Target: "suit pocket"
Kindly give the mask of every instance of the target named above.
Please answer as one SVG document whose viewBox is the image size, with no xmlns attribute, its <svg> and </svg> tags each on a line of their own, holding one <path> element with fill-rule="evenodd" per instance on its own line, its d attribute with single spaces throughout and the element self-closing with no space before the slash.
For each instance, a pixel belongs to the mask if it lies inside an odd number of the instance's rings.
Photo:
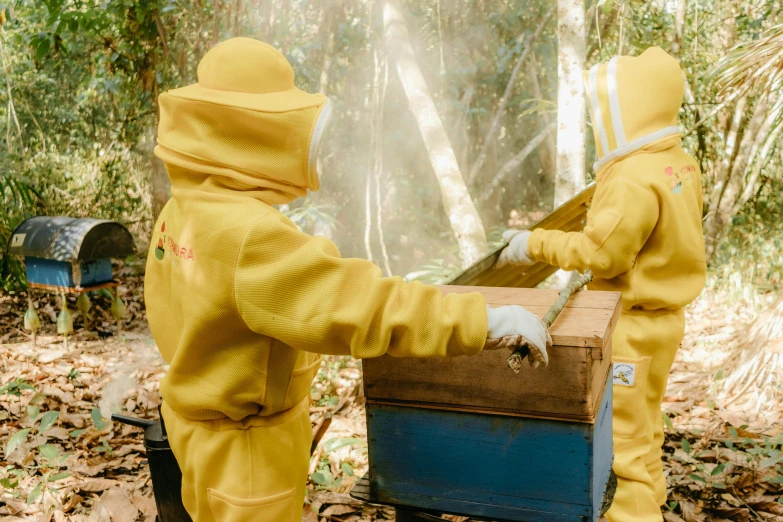
<svg viewBox="0 0 783 522">
<path fill-rule="evenodd" d="M 583 233 L 595 244 L 596 250 L 601 248 L 612 233 L 620 223 L 622 219 L 622 215 L 616 211 L 610 210 L 602 210 L 594 216 L 589 216 Z"/>
<path fill-rule="evenodd" d="M 646 439 L 651 433 L 648 425 L 647 400 L 646 396 L 651 359 L 650 357 L 637 358 L 612 357 L 613 368 L 612 372 L 613 384 L 613 432 L 615 436 L 630 439 Z"/>
<path fill-rule="evenodd" d="M 281 522 L 294 522 L 295 510 L 295 488 L 288 491 L 265 497 L 252 499 L 242 499 L 231 496 L 213 489 L 208 489 L 208 495 L 209 505 L 215 520 L 219 522 L 243 522 L 258 521 Z"/>
</svg>

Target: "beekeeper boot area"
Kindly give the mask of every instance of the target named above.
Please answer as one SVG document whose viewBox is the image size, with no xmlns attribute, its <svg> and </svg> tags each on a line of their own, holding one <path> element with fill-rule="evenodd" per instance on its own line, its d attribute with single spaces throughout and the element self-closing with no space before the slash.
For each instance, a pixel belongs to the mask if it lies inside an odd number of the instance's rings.
<svg viewBox="0 0 783 522">
<path fill-rule="evenodd" d="M 154 522 L 345 522 L 449 520 L 455 522 L 697 522 L 783 520 L 783 97 L 783 7 L 780 0 L 48 0 L 0 2 L 0 227 L 0 519 L 5 521 Z"/>
</svg>

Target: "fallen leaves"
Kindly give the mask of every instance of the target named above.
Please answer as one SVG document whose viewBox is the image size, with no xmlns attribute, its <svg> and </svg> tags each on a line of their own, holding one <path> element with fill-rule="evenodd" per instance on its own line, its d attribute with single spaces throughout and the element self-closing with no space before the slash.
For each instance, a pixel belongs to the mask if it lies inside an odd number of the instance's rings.
<svg viewBox="0 0 783 522">
<path fill-rule="evenodd" d="M 149 336 L 144 322 L 137 323 L 135 332 L 127 324 L 122 338 L 109 337 L 103 340 L 93 333 L 77 329 L 66 348 L 59 337 L 46 332 L 46 327 L 39 333 L 36 346 L 29 342 L 0 345 L 0 413 L 4 421 L 0 425 L 0 439 L 4 441 L 0 475 L 0 516 L 15 516 L 25 520 L 132 521 L 148 518 L 154 520 L 155 508 L 140 431 L 109 421 L 98 406 L 101 401 L 120 412 L 123 405 L 133 406 L 122 413 L 153 419 L 157 414 L 158 382 L 165 369 L 154 345 L 148 343 Z M 54 303 L 43 295 L 38 303 L 45 316 Z M 140 302 L 141 287 L 125 293 L 130 302 Z M 122 387 L 111 388 L 109 384 L 122 379 Z M 100 314 L 100 306 L 94 306 L 92 311 Z M 138 315 L 140 307 L 131 307 Z M 77 313 L 77 328 L 81 322 Z"/>
<path fill-rule="evenodd" d="M 139 511 L 134 505 L 128 495 L 119 487 L 115 487 L 105 491 L 101 496 L 97 507 L 105 509 L 108 513 L 112 522 L 135 522 L 139 515 Z"/>
<path fill-rule="evenodd" d="M 79 330 L 80 320 L 76 313 L 77 331 L 66 350 L 59 337 L 42 330 L 34 347 L 13 324 L 0 334 L 21 343 L 0 345 L 0 437 L 2 444 L 0 515 L 3 521 L 108 522 L 154 520 L 156 508 L 140 430 L 108 421 L 112 411 L 145 418 L 157 418 L 159 380 L 165 369 L 143 321 L 142 308 L 128 305 L 137 319 L 125 323 L 121 340 L 109 335 L 111 327 L 100 329 L 100 337 Z M 736 326 L 752 318 L 748 309 L 726 313 L 706 297 L 689 310 L 689 330 L 671 376 L 664 403 L 666 429 L 665 466 L 670 494 L 663 516 L 667 522 L 770 521 L 783 522 L 783 446 L 775 430 L 780 418 L 773 410 L 760 419 L 747 412 L 716 404 L 712 387 L 725 355 L 721 343 L 735 334 Z M 329 411 L 333 420 L 312 457 L 303 522 L 359 522 L 394 519 L 393 508 L 365 504 L 349 496 L 352 487 L 368 470 L 365 415 L 361 386 L 360 364 L 348 357 L 328 357 L 313 384 L 311 422 L 316 426 Z M 140 288 L 131 288 L 125 295 L 127 303 L 139 303 Z M 46 315 L 57 314 L 55 303 L 43 301 L 38 308 Z M 91 309 L 100 320 L 99 305 Z M 443 519 L 465 521 L 464 516 Z"/>
</svg>

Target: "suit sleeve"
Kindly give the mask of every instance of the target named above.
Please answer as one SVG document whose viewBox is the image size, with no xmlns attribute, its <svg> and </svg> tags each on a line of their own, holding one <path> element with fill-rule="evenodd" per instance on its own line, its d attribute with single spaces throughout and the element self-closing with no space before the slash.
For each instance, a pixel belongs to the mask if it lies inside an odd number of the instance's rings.
<svg viewBox="0 0 783 522">
<path fill-rule="evenodd" d="M 309 236 L 300 232 L 283 215 L 270 215 L 260 219 L 244 238 L 236 263 L 234 287 L 237 310 L 248 326 L 255 332 L 281 341 L 300 350 L 324 354 L 349 354 L 357 358 L 377 357 L 386 354 L 403 357 L 434 357 L 478 354 L 484 346 L 487 333 L 487 317 L 484 298 L 479 293 L 443 296 L 438 288 L 416 282 L 406 283 L 400 277 L 384 277 L 377 266 L 367 260 L 342 258 L 336 246 L 326 238 Z"/>
<path fill-rule="evenodd" d="M 589 211 L 586 227 L 583 232 L 565 232 L 553 230 L 534 230 L 528 241 L 528 249 L 534 260 L 557 266 L 564 270 L 576 270 L 582 272 L 589 268 L 598 278 L 610 279 L 628 271 L 632 268 L 638 254 L 646 242 L 658 221 L 660 204 L 654 192 L 629 181 L 619 180 L 608 186 L 599 203 Z"/>
</svg>

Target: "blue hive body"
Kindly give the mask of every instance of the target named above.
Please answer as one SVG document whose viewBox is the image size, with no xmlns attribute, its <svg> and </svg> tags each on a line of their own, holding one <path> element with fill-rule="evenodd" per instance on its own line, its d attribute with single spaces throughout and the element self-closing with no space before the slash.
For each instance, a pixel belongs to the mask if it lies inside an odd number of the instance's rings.
<svg viewBox="0 0 783 522">
<path fill-rule="evenodd" d="M 110 259 L 101 259 L 73 264 L 61 261 L 32 257 L 27 257 L 25 261 L 26 267 L 26 277 L 28 284 L 72 288 L 98 285 L 112 281 L 112 269 Z"/>
<path fill-rule="evenodd" d="M 372 403 L 367 404 L 371 497 L 379 502 L 495 519 L 532 522 L 595 521 L 598 516 L 612 465 L 612 446 L 611 383 L 608 383 L 595 424 L 588 423 L 465 412 Z"/>
</svg>

